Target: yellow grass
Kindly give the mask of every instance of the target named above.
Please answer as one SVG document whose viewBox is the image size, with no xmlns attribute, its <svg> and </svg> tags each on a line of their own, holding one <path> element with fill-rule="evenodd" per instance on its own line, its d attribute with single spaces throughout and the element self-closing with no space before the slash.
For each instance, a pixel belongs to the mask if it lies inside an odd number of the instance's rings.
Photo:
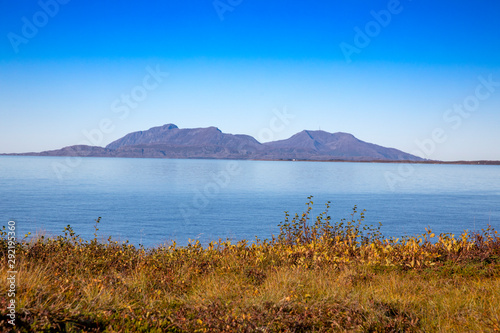
<svg viewBox="0 0 500 333">
<path fill-rule="evenodd" d="M 8 283 L 0 284 L 0 327 L 2 331 L 93 332 L 384 332 L 500 332 L 500 239 L 494 230 L 487 229 L 477 233 L 465 233 L 457 237 L 448 234 L 434 235 L 427 229 L 424 234 L 397 240 L 383 238 L 375 227 L 363 230 L 363 213 L 352 220 L 331 224 L 327 211 L 312 219 L 307 212 L 281 223 L 281 234 L 266 241 L 257 240 L 253 243 L 220 241 L 204 246 L 196 242 L 182 247 L 172 245 L 150 249 L 114 242 L 85 241 L 75 235 L 70 227 L 65 229 L 65 235 L 52 238 L 39 237 L 16 243 L 17 289 L 16 327 L 7 322 Z M 0 247 L 4 264 L 0 270 L 1 282 L 7 279 L 7 240 L 3 234 Z"/>
</svg>

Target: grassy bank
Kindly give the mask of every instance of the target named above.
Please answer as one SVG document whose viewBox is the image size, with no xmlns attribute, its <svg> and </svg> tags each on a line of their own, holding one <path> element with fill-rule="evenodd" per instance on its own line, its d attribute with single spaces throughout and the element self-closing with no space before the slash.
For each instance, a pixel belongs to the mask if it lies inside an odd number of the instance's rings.
<svg viewBox="0 0 500 333">
<path fill-rule="evenodd" d="M 302 215 L 288 216 L 281 225 L 281 234 L 266 241 L 232 243 L 228 241 L 214 242 L 204 247 L 196 242 L 183 247 L 175 244 L 149 249 L 111 241 L 83 240 L 67 227 L 62 236 L 51 238 L 38 237 L 29 241 L 19 241 L 15 243 L 17 276 L 16 301 L 16 327 L 8 323 L 7 249 L 9 245 L 5 233 L 1 240 L 2 265 L 0 276 L 0 330 L 5 331 L 70 331 L 209 332 L 213 331 L 238 332 L 298 332 L 349 331 L 372 332 L 483 332 L 500 331 L 500 239 L 495 231 L 487 229 L 477 233 L 464 233 L 457 237 L 450 234 L 435 235 L 428 229 L 421 235 L 396 239 L 384 239 L 378 229 L 363 225 L 363 213 L 353 212 L 352 219 L 332 223 L 327 211 L 315 217 L 311 216 L 312 201 Z"/>
</svg>

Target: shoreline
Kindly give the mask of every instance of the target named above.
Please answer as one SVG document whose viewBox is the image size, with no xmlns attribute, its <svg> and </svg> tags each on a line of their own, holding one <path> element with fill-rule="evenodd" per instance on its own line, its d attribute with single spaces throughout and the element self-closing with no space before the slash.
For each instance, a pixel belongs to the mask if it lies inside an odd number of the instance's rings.
<svg viewBox="0 0 500 333">
<path fill-rule="evenodd" d="M 307 159 L 254 159 L 250 158 L 246 159 L 238 158 L 222 158 L 200 157 L 185 158 L 165 157 L 138 157 L 116 156 L 84 156 L 76 154 L 60 155 L 52 155 L 40 153 L 0 153 L 0 157 L 5 156 L 14 156 L 21 157 L 19 156 L 36 157 L 79 157 L 84 158 L 88 157 L 95 158 L 119 158 L 142 159 L 168 159 L 199 160 L 224 160 L 247 161 L 268 161 L 291 162 L 329 162 L 352 163 L 384 163 L 391 164 L 389 163 L 408 164 L 434 164 L 457 165 L 500 165 L 500 161 L 493 160 L 455 161 L 424 160 L 422 161 L 400 160 L 358 160 L 336 159 L 325 160 Z"/>
</svg>

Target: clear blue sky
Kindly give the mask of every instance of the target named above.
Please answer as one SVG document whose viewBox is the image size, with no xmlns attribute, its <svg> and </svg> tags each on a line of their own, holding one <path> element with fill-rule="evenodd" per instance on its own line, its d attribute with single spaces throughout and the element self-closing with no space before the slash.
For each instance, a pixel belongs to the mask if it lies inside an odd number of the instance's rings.
<svg viewBox="0 0 500 333">
<path fill-rule="evenodd" d="M 348 132 L 365 141 L 396 148 L 428 158 L 446 160 L 500 159 L 500 1 L 438 1 L 418 0 L 364 1 L 360 0 L 312 1 L 213 0 L 109 1 L 46 0 L 34 1 L 0 0 L 0 153 L 50 150 L 87 141 L 84 131 L 90 131 L 96 143 L 104 145 L 130 132 L 170 123 L 183 128 L 217 126 L 224 132 L 248 134 L 262 140 L 286 138 L 304 129 Z M 284 122 L 276 118 L 276 111 L 293 115 Z M 151 71 L 161 71 L 157 81 L 150 75 Z M 108 123 L 105 131 L 98 130 L 102 120 Z"/>
</svg>

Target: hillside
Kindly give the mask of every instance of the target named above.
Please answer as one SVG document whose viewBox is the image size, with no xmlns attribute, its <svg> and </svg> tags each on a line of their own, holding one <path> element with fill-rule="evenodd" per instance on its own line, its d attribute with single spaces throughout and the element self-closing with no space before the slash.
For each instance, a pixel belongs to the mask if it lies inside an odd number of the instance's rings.
<svg viewBox="0 0 500 333">
<path fill-rule="evenodd" d="M 247 159 L 264 160 L 316 160 L 327 161 L 332 160 L 355 161 L 423 161 L 422 158 L 409 154 L 393 148 L 388 148 L 362 141 L 347 133 L 330 133 L 323 131 L 302 131 L 285 140 L 281 140 L 262 144 L 249 135 L 237 135 L 224 133 L 217 127 L 181 129 L 173 124 L 167 124 L 162 126 L 150 128 L 149 130 L 130 133 L 104 147 L 97 147 L 81 145 L 67 147 L 57 150 L 46 151 L 37 153 L 11 154 L 15 155 L 58 156 L 126 157 L 173 158 Z"/>
</svg>

